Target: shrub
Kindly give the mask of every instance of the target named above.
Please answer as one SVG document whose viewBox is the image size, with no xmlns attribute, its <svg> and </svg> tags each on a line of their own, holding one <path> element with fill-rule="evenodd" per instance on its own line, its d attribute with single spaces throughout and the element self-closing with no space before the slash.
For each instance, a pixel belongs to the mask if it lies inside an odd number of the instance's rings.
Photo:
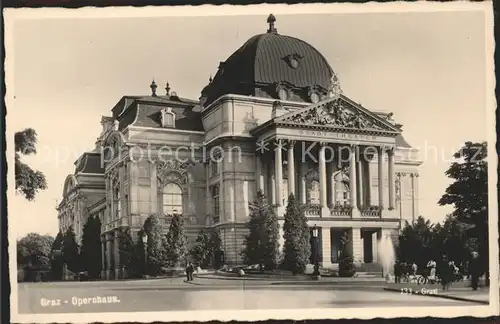
<svg viewBox="0 0 500 324">
<path fill-rule="evenodd" d="M 189 253 L 193 258 L 195 263 L 199 265 L 200 267 L 205 268 L 211 265 L 215 265 L 214 259 L 217 255 L 220 250 L 221 246 L 221 240 L 217 232 L 211 229 L 204 229 L 199 232 L 196 240 L 196 244 L 192 247 Z"/>
<path fill-rule="evenodd" d="M 307 264 L 308 264 L 311 252 L 310 239 L 310 235 L 306 217 L 303 212 L 299 208 L 298 204 L 293 194 L 291 194 L 288 199 L 288 203 L 284 217 L 284 237 L 285 241 L 283 250 L 284 254 L 283 264 L 283 268 L 290 271 L 294 274 L 303 274 Z"/>
</svg>

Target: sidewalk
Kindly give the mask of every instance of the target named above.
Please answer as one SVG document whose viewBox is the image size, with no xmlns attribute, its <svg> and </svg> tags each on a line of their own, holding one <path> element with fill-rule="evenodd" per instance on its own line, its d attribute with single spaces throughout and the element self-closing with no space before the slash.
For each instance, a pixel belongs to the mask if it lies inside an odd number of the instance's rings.
<svg viewBox="0 0 500 324">
<path fill-rule="evenodd" d="M 449 291 L 443 291 L 440 285 L 436 284 L 432 285 L 428 284 L 424 285 L 411 284 L 407 283 L 393 284 L 395 283 L 388 284 L 384 290 L 406 295 L 416 295 L 449 299 L 460 301 L 466 301 L 489 305 L 489 287 L 480 287 L 478 290 L 474 291 L 468 286 L 469 282 L 461 282 L 459 283 L 455 283 L 450 286 Z"/>
<path fill-rule="evenodd" d="M 256 281 L 263 281 L 270 282 L 273 284 L 281 284 L 279 283 L 287 284 L 293 282 L 299 282 L 322 283 L 326 282 L 331 283 L 340 283 L 363 282 L 374 282 L 381 283 L 385 282 L 385 278 L 371 277 L 352 277 L 348 278 L 338 277 L 321 277 L 320 280 L 315 280 L 310 276 L 304 275 L 294 276 L 287 276 L 255 275 L 246 275 L 241 277 L 234 275 L 208 274 L 200 274 L 195 277 L 201 278 L 217 280 Z"/>
</svg>

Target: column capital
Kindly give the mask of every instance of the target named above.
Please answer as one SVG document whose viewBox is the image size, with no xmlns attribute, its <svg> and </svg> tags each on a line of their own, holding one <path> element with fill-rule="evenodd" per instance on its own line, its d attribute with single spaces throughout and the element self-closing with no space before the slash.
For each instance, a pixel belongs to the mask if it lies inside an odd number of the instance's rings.
<svg viewBox="0 0 500 324">
<path fill-rule="evenodd" d="M 288 144 L 290 148 L 293 148 L 295 146 L 296 142 L 296 140 L 288 140 Z"/>
<path fill-rule="evenodd" d="M 324 147 L 328 146 L 329 143 L 324 141 L 321 141 L 318 143 L 320 147 Z"/>
<path fill-rule="evenodd" d="M 393 156 L 395 152 L 395 147 L 386 147 L 386 151 L 389 156 Z"/>
</svg>

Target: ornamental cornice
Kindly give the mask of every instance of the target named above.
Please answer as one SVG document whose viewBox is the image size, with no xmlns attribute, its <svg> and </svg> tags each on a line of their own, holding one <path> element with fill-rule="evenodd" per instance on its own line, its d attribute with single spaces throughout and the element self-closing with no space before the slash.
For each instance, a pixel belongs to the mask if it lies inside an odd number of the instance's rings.
<svg viewBox="0 0 500 324">
<path fill-rule="evenodd" d="M 274 124 L 278 127 L 276 128 L 300 129 L 304 129 L 316 131 L 325 131 L 335 133 L 342 133 L 353 134 L 368 135 L 377 136 L 392 137 L 396 137 L 399 133 L 394 132 L 379 130 L 366 129 L 362 129 L 343 127 L 338 127 L 323 125 L 312 125 L 304 124 L 289 122 L 278 122 Z"/>
</svg>

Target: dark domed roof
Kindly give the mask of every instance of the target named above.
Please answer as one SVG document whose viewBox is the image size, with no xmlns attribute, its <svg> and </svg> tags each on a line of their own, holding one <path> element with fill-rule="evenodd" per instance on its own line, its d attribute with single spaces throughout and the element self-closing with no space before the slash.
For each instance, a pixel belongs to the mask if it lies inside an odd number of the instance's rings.
<svg viewBox="0 0 500 324">
<path fill-rule="evenodd" d="M 299 101 L 310 101 L 310 92 L 317 92 L 319 96 L 326 95 L 327 89 L 334 72 L 322 54 L 312 46 L 304 41 L 293 37 L 278 34 L 274 26 L 274 15 L 267 20 L 270 25 L 267 33 L 253 36 L 224 62 L 220 63 L 219 69 L 214 79 L 202 92 L 202 97 L 206 98 L 205 106 L 209 104 L 221 96 L 229 93 L 279 99 L 279 89 L 286 89 L 286 100 Z"/>
</svg>

